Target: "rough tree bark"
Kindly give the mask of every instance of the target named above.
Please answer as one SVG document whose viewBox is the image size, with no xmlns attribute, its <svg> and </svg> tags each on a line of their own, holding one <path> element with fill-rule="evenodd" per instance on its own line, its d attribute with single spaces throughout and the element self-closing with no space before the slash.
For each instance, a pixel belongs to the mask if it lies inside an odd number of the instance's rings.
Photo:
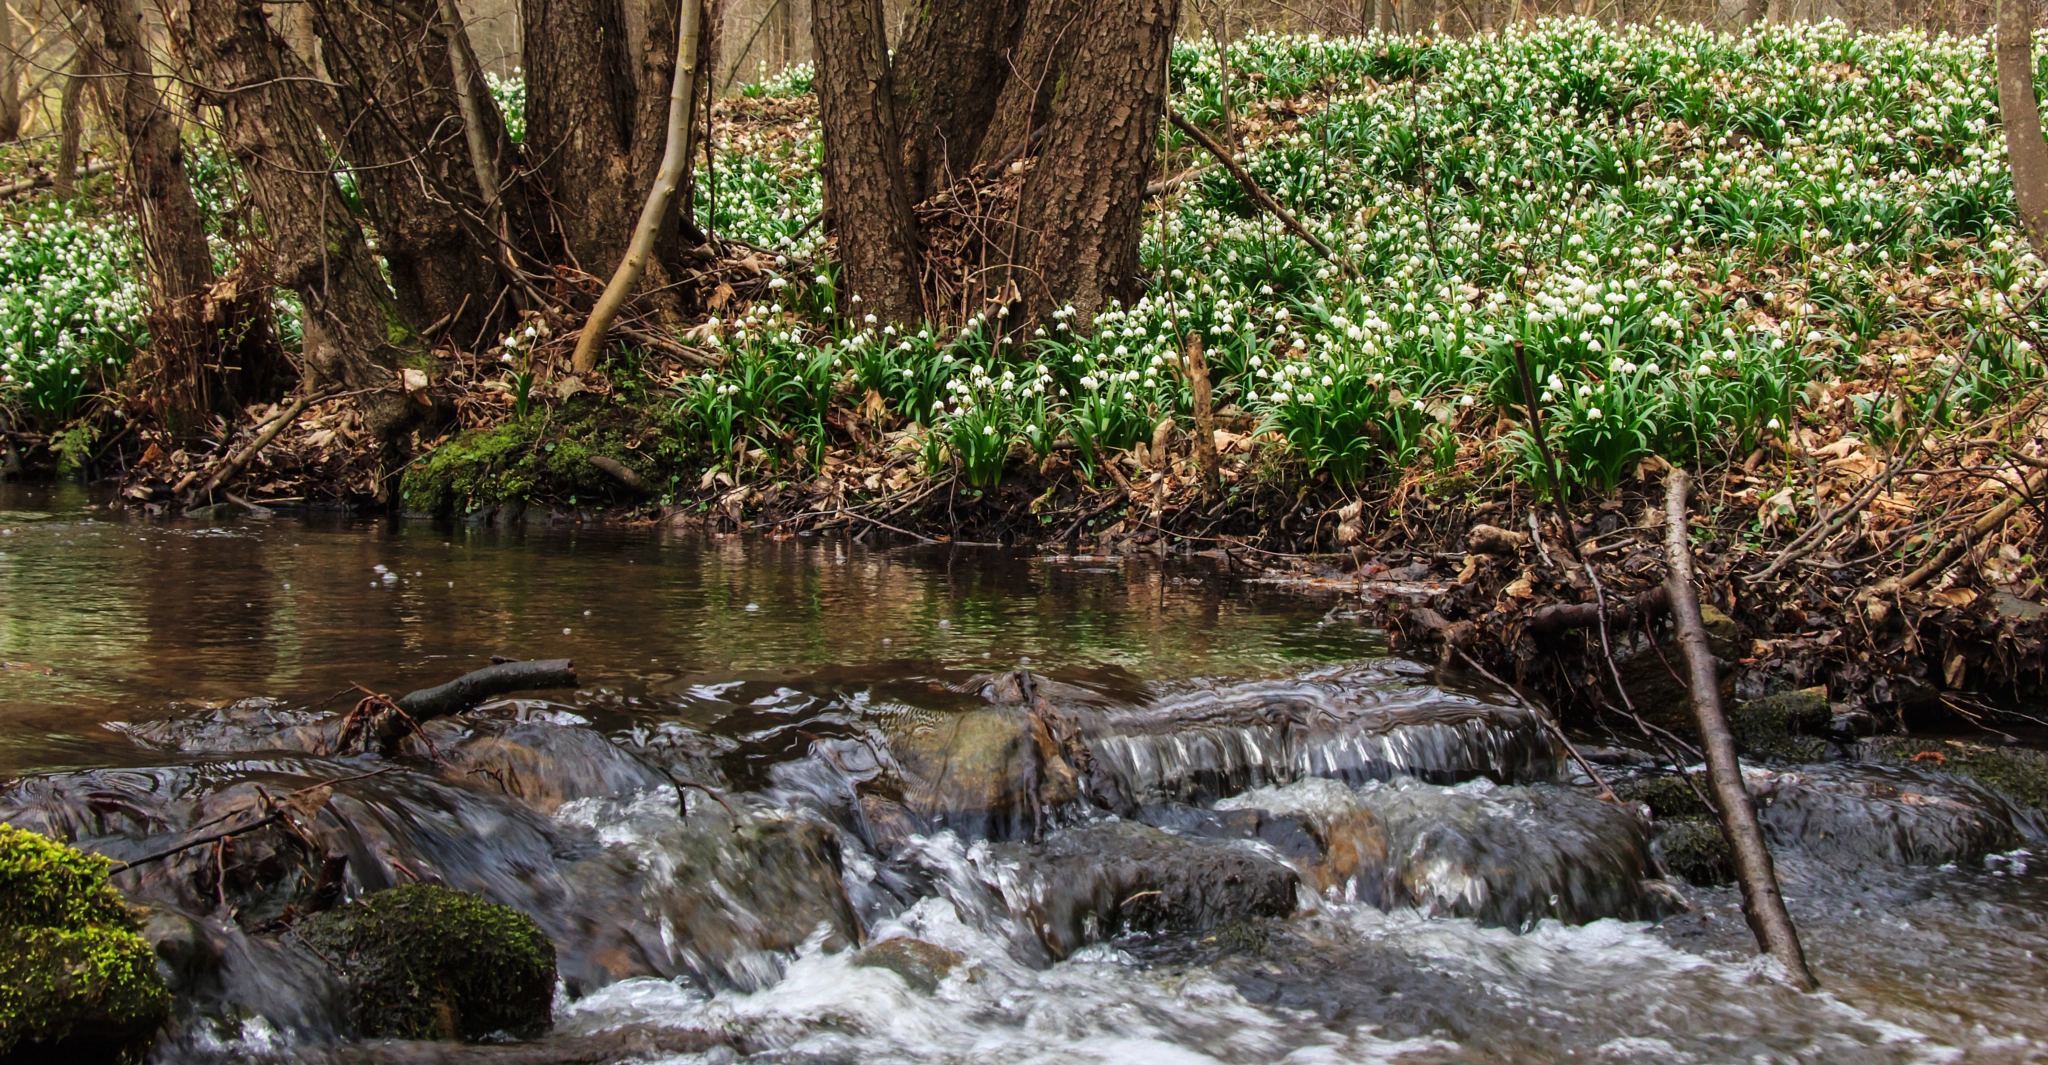
<svg viewBox="0 0 2048 1065">
<path fill-rule="evenodd" d="M 76 181 L 82 137 L 85 87 L 94 76 L 93 53 L 81 29 L 75 51 L 70 61 L 60 100 L 59 117 L 60 131 L 59 148 L 53 176 L 53 195 L 59 199 L 69 199 L 76 195 Z"/>
<path fill-rule="evenodd" d="M 23 119 L 20 80 L 23 65 L 22 58 L 15 48 L 15 18 L 12 11 L 0 6 L 0 142 L 10 142 L 19 138 Z"/>
<path fill-rule="evenodd" d="M 280 387 L 286 368 L 271 333 L 267 292 L 229 293 L 216 302 L 212 292 L 216 280 L 202 218 L 188 179 L 178 121 L 158 88 L 137 0 L 87 0 L 97 47 L 108 69 L 107 94 L 125 151 L 124 168 L 137 219 L 151 304 L 148 319 L 151 342 L 129 367 L 129 401 L 175 431 L 189 427 L 229 403 L 271 398 Z"/>
<path fill-rule="evenodd" d="M 1016 280 L 1023 294 L 1026 320 L 1041 319 L 1062 304 L 1071 303 L 1085 326 L 1110 299 L 1132 300 L 1137 296 L 1142 195 L 1151 169 L 1164 110 L 1172 32 L 1180 17 L 1180 0 L 1094 0 L 1061 82 L 1037 165 L 1026 182 L 1020 220 L 1023 240 Z"/>
<path fill-rule="evenodd" d="M 244 173 L 270 239 L 275 283 L 291 288 L 302 302 L 304 386 L 310 388 L 337 385 L 358 393 L 366 429 L 392 452 L 422 406 L 410 399 L 401 370 L 423 375 L 413 383 L 425 384 L 426 355 L 393 299 L 332 174 L 338 162 L 328 152 L 322 131 L 338 128 L 325 97 L 267 19 L 260 0 L 191 0 L 181 44 L 190 50 L 203 80 L 201 102 L 220 107 L 220 136 Z"/>
<path fill-rule="evenodd" d="M 576 346 L 572 366 L 579 374 L 594 370 L 611 324 L 644 275 L 664 229 L 673 231 L 674 200 L 689 164 L 692 119 L 695 112 L 701 6 L 694 0 L 684 0 L 675 61 L 669 65 L 673 77 L 665 153 L 627 252 L 585 324 Z"/>
<path fill-rule="evenodd" d="M 639 204 L 632 198 L 633 146 L 639 91 L 630 61 L 624 16 L 619 0 L 521 0 L 521 21 L 526 28 L 523 59 L 527 91 L 527 153 L 533 158 L 553 200 L 554 213 L 571 262 L 584 270 L 603 270 L 623 257 Z"/>
<path fill-rule="evenodd" d="M 902 154 L 881 0 L 822 0 L 814 7 L 813 32 L 817 58 L 816 84 L 824 143 L 822 171 L 826 209 L 844 279 L 841 291 L 862 298 L 865 311 L 888 321 L 908 323 L 925 317 L 920 274 L 919 241 Z"/>
<path fill-rule="evenodd" d="M 1086 0 L 1030 0 L 1016 42 L 1001 59 L 1007 75 L 975 160 L 977 166 L 988 166 L 1021 150 L 1033 132 L 1042 128 L 1049 117 L 1054 96 L 1061 83 L 1066 63 L 1085 30 Z"/>
<path fill-rule="evenodd" d="M 933 3 L 917 7 L 909 34 L 897 52 L 892 71 L 905 174 L 910 198 L 920 202 L 969 172 L 997 106 L 1002 89 L 1010 74 L 1005 58 L 1016 43 L 1026 5 L 1022 0 L 982 0 L 974 3 Z"/>
<path fill-rule="evenodd" d="M 415 329 L 456 327 L 464 337 L 480 335 L 506 281 L 494 266 L 495 242 L 465 136 L 466 122 L 449 41 L 436 7 L 389 0 L 312 0 L 310 7 L 326 67 L 340 105 L 340 139 L 353 171 L 363 209 L 374 229 L 400 311 Z M 505 133 L 493 107 L 480 133 L 500 157 L 506 152 Z"/>
<path fill-rule="evenodd" d="M 2008 142 L 2008 157 L 2017 208 L 2036 255 L 2048 256 L 2048 141 L 2044 141 L 2034 81 L 2031 37 L 2033 25 L 2032 4 L 2026 0 L 2001 0 L 1995 48 L 2001 122 Z"/>
</svg>

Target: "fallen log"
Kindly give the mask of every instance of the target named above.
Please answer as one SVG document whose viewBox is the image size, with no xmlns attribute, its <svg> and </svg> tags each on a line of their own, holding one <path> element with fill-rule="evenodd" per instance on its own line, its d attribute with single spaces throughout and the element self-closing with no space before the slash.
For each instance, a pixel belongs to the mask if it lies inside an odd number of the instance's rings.
<svg viewBox="0 0 2048 1065">
<path fill-rule="evenodd" d="M 1694 714 L 1705 752 L 1710 786 L 1715 794 L 1724 832 L 1738 870 L 1744 914 L 1760 946 L 1782 965 L 1789 983 L 1803 991 L 1814 991 L 1818 985 L 1809 968 L 1776 879 L 1774 867 L 1741 773 L 1734 740 L 1721 706 L 1716 659 L 1711 652 L 1694 585 L 1687 505 L 1689 479 L 1684 469 L 1672 469 L 1667 482 L 1667 584 L 1678 642 L 1684 657 Z"/>
<path fill-rule="evenodd" d="M 490 698 L 516 691 L 573 688 L 578 683 L 571 659 L 502 662 L 471 672 L 441 685 L 411 692 L 395 700 L 397 707 L 416 719 L 453 714 L 469 709 Z"/>
<path fill-rule="evenodd" d="M 1531 613 L 1526 624 L 1526 630 L 1536 635 L 1549 636 L 1572 630 L 1594 627 L 1602 621 L 1601 606 L 1596 603 L 1561 603 L 1539 608 Z M 1638 618 L 1659 617 L 1670 611 L 1670 589 L 1666 586 L 1659 586 L 1643 593 L 1632 600 L 1607 603 L 1605 619 L 1610 626 L 1625 626 L 1633 624 Z"/>
</svg>

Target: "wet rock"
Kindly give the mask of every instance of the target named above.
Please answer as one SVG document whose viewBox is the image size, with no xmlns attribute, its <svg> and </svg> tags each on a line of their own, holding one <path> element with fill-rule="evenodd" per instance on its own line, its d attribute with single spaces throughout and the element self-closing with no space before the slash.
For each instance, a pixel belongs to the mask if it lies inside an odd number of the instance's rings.
<svg viewBox="0 0 2048 1065">
<path fill-rule="evenodd" d="M 1334 780 L 1314 778 L 1283 787 L 1260 789 L 1217 803 L 1217 811 L 1226 814 L 1256 814 L 1260 820 L 1256 836 L 1284 856 L 1319 894 L 1377 905 L 1386 904 L 1386 875 L 1389 865 L 1387 826 L 1350 788 Z"/>
<path fill-rule="evenodd" d="M 677 820 L 672 806 L 645 800 L 623 811 L 584 821 L 584 808 L 567 807 L 564 818 L 593 827 L 618 844 L 568 870 L 570 896 L 579 900 L 579 912 L 555 915 L 556 940 L 577 945 L 563 966 L 565 980 L 575 994 L 633 976 L 683 977 L 708 990 L 756 990 L 774 983 L 799 947 L 816 936 L 822 950 L 837 951 L 859 941 L 862 927 L 845 894 L 838 839 L 830 827 L 806 818 L 737 809 L 738 815 L 696 794 L 688 819 Z"/>
<path fill-rule="evenodd" d="M 1832 746 L 1822 737 L 1830 730 L 1833 716 L 1824 689 L 1809 689 L 1761 697 L 1738 705 L 1728 715 L 1729 727 L 1742 753 L 1785 762 L 1811 762 L 1827 760 L 1833 756 Z"/>
<path fill-rule="evenodd" d="M 503 792 L 544 813 L 552 813 L 567 801 L 588 798 L 613 798 L 627 796 L 646 789 L 672 789 L 670 778 L 592 728 L 537 722 L 473 721 L 467 735 L 454 745 L 440 749 L 446 777 Z"/>
<path fill-rule="evenodd" d="M 1848 765 L 1810 768 L 1799 772 L 1754 777 L 1751 784 L 1759 799 L 1759 817 L 1775 846 L 1795 846 L 1818 857 L 1852 865 L 1935 865 L 1970 860 L 2014 846 L 2018 839 L 2009 806 L 1999 798 L 1968 784 L 1910 770 Z"/>
<path fill-rule="evenodd" d="M 1142 824 L 1117 821 L 1060 830 L 1039 846 L 1001 845 L 984 868 L 990 884 L 1053 960 L 1067 957 L 1085 944 L 1133 933 L 1202 931 L 1247 918 L 1291 916 L 1297 905 L 1297 875 L 1291 867 L 1241 843 L 1175 835 Z"/>
<path fill-rule="evenodd" d="M 294 931 L 313 949 L 347 973 L 351 1021 L 363 1036 L 473 1041 L 500 1032 L 516 1036 L 535 1036 L 551 1027 L 555 948 L 534 922 L 518 912 L 467 893 L 421 884 L 374 893 L 333 911 L 304 920 Z"/>
<path fill-rule="evenodd" d="M 1880 764 L 1901 765 L 1969 780 L 2000 793 L 2024 814 L 2029 835 L 2040 836 L 2043 832 L 2042 818 L 2048 815 L 2048 751 L 2018 746 L 1994 746 L 1967 741 L 1895 736 L 1865 739 L 1856 746 L 1859 759 Z"/>
<path fill-rule="evenodd" d="M 1654 875 L 1646 824 L 1629 808 L 1549 785 L 1501 788 L 1484 781 L 1447 788 L 1406 780 L 1360 788 L 1360 799 L 1386 823 L 1392 865 L 1388 884 L 1390 900 L 1441 915 L 1471 917 L 1485 924 L 1526 930 L 1545 917 L 1580 924 L 1601 918 L 1648 919 L 1666 914 L 1669 896 L 1645 885 Z"/>
<path fill-rule="evenodd" d="M 172 1002 L 148 944 L 135 933 L 140 923 L 116 890 L 107 883 L 107 861 L 30 832 L 0 823 L 0 1057 L 11 1062 L 109 1062 L 139 1054 L 168 1015 Z"/>
<path fill-rule="evenodd" d="M 934 993 L 942 980 L 965 959 L 961 954 L 915 938 L 897 938 L 876 943 L 861 951 L 853 960 L 855 966 L 885 969 L 895 973 L 914 989 L 927 994 Z"/>
<path fill-rule="evenodd" d="M 1651 849 L 1666 871 L 1695 885 L 1708 886 L 1730 883 L 1735 879 L 1731 855 L 1724 832 L 1718 822 L 1702 818 L 1688 818 L 1661 823 Z"/>
<path fill-rule="evenodd" d="M 1200 801 L 1319 776 L 1351 784 L 1409 776 L 1446 784 L 1483 776 L 1501 783 L 1553 780 L 1559 772 L 1559 754 L 1537 722 L 1524 711 L 1421 687 L 1390 665 L 1324 670 L 1297 678 L 1219 683 L 1193 682 L 1165 690 L 1144 708 L 1075 712 L 1093 761 L 1120 780 L 1125 793 L 1141 805 Z"/>
</svg>

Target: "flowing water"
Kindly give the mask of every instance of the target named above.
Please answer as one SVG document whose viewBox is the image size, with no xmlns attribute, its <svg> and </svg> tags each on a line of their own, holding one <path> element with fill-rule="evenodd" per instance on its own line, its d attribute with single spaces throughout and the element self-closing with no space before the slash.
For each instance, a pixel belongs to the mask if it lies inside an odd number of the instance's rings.
<svg viewBox="0 0 2048 1065">
<path fill-rule="evenodd" d="M 313 831 L 326 855 L 344 856 L 350 894 L 422 879 L 480 892 L 533 915 L 558 946 L 556 1030 L 536 1045 L 477 1049 L 475 1060 L 859 1062 L 1871 1062 L 2048 1060 L 2048 890 L 2032 815 L 1933 774 L 1843 764 L 1761 776 L 1789 899 L 1825 992 L 1792 994 L 1756 959 L 1732 891 L 1661 880 L 1647 826 L 1628 810 L 1590 798 L 1530 716 L 1482 687 L 1445 688 L 1366 629 L 1323 621 L 1329 604 L 1232 582 L 1203 560 L 1078 562 L 983 550 L 891 549 L 826 537 L 729 538 L 534 522 L 519 528 L 329 520 L 146 521 L 107 512 L 72 488 L 0 487 L 0 817 L 123 859 L 159 850 L 281 794 L 330 783 Z M 181 999 L 161 1060 L 421 1061 L 419 1046 L 352 1043 L 333 974 L 274 920 L 306 896 L 323 856 L 272 830 L 123 873 Z M 365 690 L 399 694 L 480 667 L 492 656 L 574 658 L 582 687 L 508 698 L 426 726 L 382 753 L 335 753 L 340 717 Z"/>
</svg>

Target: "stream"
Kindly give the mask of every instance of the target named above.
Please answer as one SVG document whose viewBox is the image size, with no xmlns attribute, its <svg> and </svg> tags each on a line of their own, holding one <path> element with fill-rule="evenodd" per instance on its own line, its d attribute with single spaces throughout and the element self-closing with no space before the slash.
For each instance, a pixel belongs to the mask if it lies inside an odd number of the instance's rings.
<svg viewBox="0 0 2048 1065">
<path fill-rule="evenodd" d="M 348 895 L 423 879 L 477 892 L 531 915 L 557 945 L 556 1030 L 525 1050 L 561 1048 L 561 1059 L 697 1062 L 2048 1062 L 2048 879 L 2039 819 L 1932 772 L 1837 763 L 1765 773 L 1779 871 L 1822 993 L 1792 993 L 1757 958 L 1734 891 L 1660 879 L 1646 823 L 1582 786 L 1539 724 L 1508 695 L 1392 655 L 1380 633 L 1324 618 L 1334 601 L 1231 579 L 1209 560 L 1064 560 L 1020 551 L 876 546 L 833 536 L 729 537 L 529 518 L 521 527 L 299 516 L 144 521 L 74 486 L 0 485 L 0 819 L 125 860 L 274 795 L 331 783 L 321 834 L 347 856 Z M 155 1061 L 416 1061 L 418 1045 L 356 1043 L 322 959 L 266 929 L 316 871 L 277 833 L 236 843 L 232 862 L 201 848 L 114 878 L 140 904 L 180 1002 Z M 367 691 L 401 694 L 487 665 L 491 656 L 574 659 L 579 689 L 519 695 L 429 723 L 386 754 L 332 754 L 338 719 Z M 1950 807 L 1972 811 L 1969 831 L 1924 820 Z"/>
</svg>

